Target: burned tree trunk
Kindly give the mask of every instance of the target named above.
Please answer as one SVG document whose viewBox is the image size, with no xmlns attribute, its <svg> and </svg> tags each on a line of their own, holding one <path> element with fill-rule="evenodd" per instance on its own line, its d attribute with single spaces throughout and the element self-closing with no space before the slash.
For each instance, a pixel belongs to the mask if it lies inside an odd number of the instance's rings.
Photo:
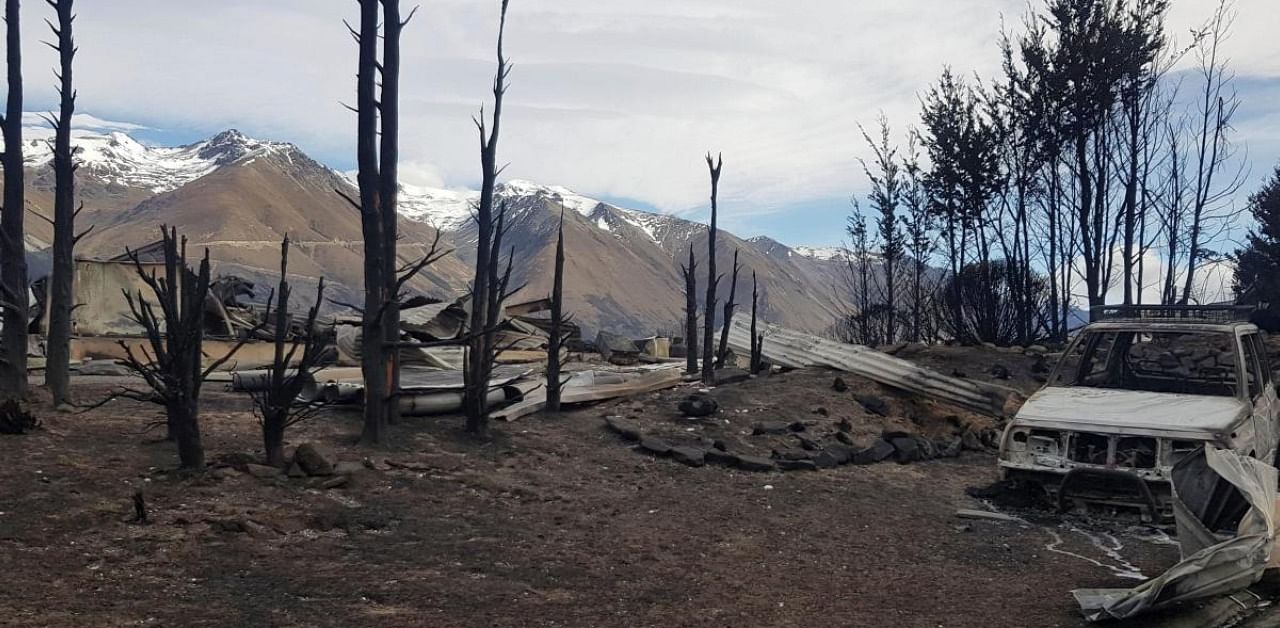
<svg viewBox="0 0 1280 628">
<path fill-rule="evenodd" d="M 711 179 L 711 213 L 708 232 L 708 283 L 704 308 L 702 363 L 701 377 L 704 384 L 714 383 L 714 358 L 713 353 L 715 310 L 717 302 L 716 292 L 719 278 L 716 274 L 716 250 L 718 186 L 722 165 L 722 156 L 714 161 L 709 153 L 705 156 Z"/>
<path fill-rule="evenodd" d="M 723 310 L 723 322 L 715 366 L 717 368 L 723 368 L 729 351 L 728 346 L 728 334 L 735 308 L 736 288 L 740 267 L 738 262 L 739 251 L 735 249 L 731 281 L 731 289 Z"/>
<path fill-rule="evenodd" d="M 469 337 L 465 368 L 464 411 L 467 416 L 467 432 L 482 439 L 488 436 L 488 413 L 487 394 L 495 353 L 495 331 L 501 311 L 501 302 L 510 273 L 510 259 L 505 275 L 498 272 L 505 207 L 494 213 L 495 187 L 498 174 L 497 153 L 503 104 L 510 68 L 503 51 L 503 40 L 509 0 L 502 1 L 497 42 L 497 68 L 492 87 L 494 99 L 491 128 L 487 128 L 483 117 L 475 121 L 480 135 L 482 175 L 480 198 L 474 218 L 477 223 L 477 247 L 475 269 L 471 292 L 472 308 L 469 324 Z"/>
<path fill-rule="evenodd" d="M 686 307 L 686 371 L 691 374 L 698 372 L 698 349 L 699 351 L 697 320 L 697 287 L 696 264 L 692 243 L 689 250 L 689 260 L 687 265 L 682 265 L 681 268 L 685 281 Z"/>
<path fill-rule="evenodd" d="M 564 322 L 563 305 L 563 287 L 565 258 L 564 243 L 563 208 L 562 208 L 557 240 L 551 300 L 551 325 L 548 343 L 548 363 L 546 371 L 547 381 L 547 400 L 546 407 L 549 411 L 556 412 L 560 411 L 562 386 L 561 375 L 561 353 Z"/>
<path fill-rule="evenodd" d="M 187 265 L 185 237 L 179 242 L 175 229 L 162 228 L 164 260 L 164 277 L 157 277 L 155 272 L 144 267 L 134 251 L 127 251 L 137 273 L 149 290 L 154 303 L 140 291 L 136 293 L 124 292 L 133 319 L 144 331 L 146 346 L 139 354 L 125 342 L 119 342 L 126 355 L 124 365 L 145 380 L 152 393 L 127 389 L 113 396 L 160 403 L 164 406 L 170 434 L 176 442 L 181 468 L 198 469 L 204 467 L 204 455 L 198 419 L 201 386 L 209 374 L 234 356 L 245 340 L 207 367 L 202 364 L 205 308 L 210 282 L 209 256 L 206 250 L 197 272 Z"/>
<path fill-rule="evenodd" d="M 6 0 L 5 7 L 8 93 L 5 115 L 2 122 L 4 141 L 4 185 L 3 208 L 0 212 L 0 305 L 3 309 L 3 356 L 0 360 L 0 395 L 15 397 L 25 395 L 27 388 L 27 334 L 29 299 L 25 253 L 24 215 L 25 205 L 22 137 L 23 89 L 19 0 Z"/>
<path fill-rule="evenodd" d="M 398 208 L 398 148 L 400 49 L 401 34 L 407 22 L 401 20 L 399 0 L 382 0 L 383 12 L 383 55 L 379 74 L 381 91 L 378 103 L 381 118 L 379 172 L 380 185 L 379 198 L 382 223 L 382 280 L 386 288 L 386 301 L 381 308 L 385 366 L 387 373 L 379 398 L 383 406 L 380 413 L 388 423 L 398 422 L 398 404 L 396 398 L 400 385 L 400 351 L 393 345 L 400 340 L 400 311 L 397 276 Z M 370 396 L 366 388 L 366 400 Z"/>
<path fill-rule="evenodd" d="M 316 296 L 297 337 L 292 340 L 288 340 L 293 318 L 288 309 L 292 290 L 287 278 L 289 240 L 286 235 L 281 246 L 280 280 L 276 291 L 272 298 L 277 303 L 274 315 L 274 354 L 269 376 L 270 384 L 266 390 L 253 393 L 253 401 L 262 423 L 264 448 L 268 464 L 278 466 L 284 465 L 284 437 L 287 428 L 311 416 L 320 406 L 311 401 L 300 399 L 301 394 L 321 365 L 327 342 L 318 322 L 318 315 L 324 292 L 324 278 L 318 281 Z"/>
<path fill-rule="evenodd" d="M 357 178 L 364 250 L 365 297 L 362 319 L 361 365 L 365 388 L 364 421 L 361 441 L 372 444 L 383 443 L 390 402 L 386 396 L 390 380 L 389 372 L 392 365 L 387 358 L 383 312 L 391 298 L 385 278 L 385 253 L 387 249 L 380 196 L 381 186 L 378 158 L 378 104 L 376 92 L 378 61 L 377 46 L 378 40 L 379 0 L 360 0 L 360 26 L 356 36 L 359 46 L 357 90 Z"/>
<path fill-rule="evenodd" d="M 751 339 L 749 369 L 751 374 L 757 374 L 761 370 L 762 358 L 762 343 L 763 337 L 758 335 L 758 283 L 756 274 L 753 270 L 752 277 L 753 282 L 752 305 L 750 331 Z"/>
<path fill-rule="evenodd" d="M 57 25 L 51 27 L 57 40 L 55 47 L 60 57 L 59 80 L 60 107 L 58 118 L 49 120 L 55 131 L 53 166 L 55 178 L 52 269 L 48 285 L 49 321 L 47 333 L 47 355 L 46 382 L 55 406 L 69 401 L 69 372 L 72 311 L 74 307 L 73 298 L 74 247 L 83 234 L 76 235 L 74 222 L 78 211 L 74 207 L 76 165 L 73 160 L 71 141 L 71 127 L 76 101 L 73 79 L 73 61 L 77 51 L 73 36 L 73 0 L 49 0 L 57 13 Z"/>
</svg>

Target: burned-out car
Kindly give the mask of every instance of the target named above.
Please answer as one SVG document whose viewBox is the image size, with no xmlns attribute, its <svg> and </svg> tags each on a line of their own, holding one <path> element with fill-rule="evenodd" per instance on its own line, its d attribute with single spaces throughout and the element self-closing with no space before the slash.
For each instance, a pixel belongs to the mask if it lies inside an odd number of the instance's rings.
<svg viewBox="0 0 1280 628">
<path fill-rule="evenodd" d="M 1241 320 L 1238 308 L 1176 307 L 1109 307 L 1076 335 L 1042 389 L 1029 398 L 1003 432 L 998 465 L 1004 478 L 1037 484 L 1045 488 L 1062 507 L 1100 505 L 1116 508 L 1133 508 L 1153 519 L 1171 517 L 1170 474 L 1175 463 L 1208 443 L 1272 463 L 1275 459 L 1278 439 L 1277 413 L 1280 408 L 1262 335 L 1255 325 Z"/>
</svg>

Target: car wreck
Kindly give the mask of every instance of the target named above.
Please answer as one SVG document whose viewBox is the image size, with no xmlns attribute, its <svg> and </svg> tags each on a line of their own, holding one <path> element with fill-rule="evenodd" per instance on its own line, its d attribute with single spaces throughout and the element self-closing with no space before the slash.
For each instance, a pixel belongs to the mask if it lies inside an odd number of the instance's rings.
<svg viewBox="0 0 1280 628">
<path fill-rule="evenodd" d="M 1136 511 L 1146 520 L 1172 519 L 1171 482 L 1173 466 L 1205 445 L 1225 449 L 1270 463 L 1275 460 L 1277 444 L 1277 399 L 1267 355 L 1258 327 L 1244 320 L 1246 312 L 1233 307 L 1160 306 L 1106 306 L 1095 311 L 1095 321 L 1080 331 L 1064 353 L 1042 389 L 1029 398 L 1002 434 L 998 465 L 1003 478 L 1042 486 L 1062 509 L 1106 508 L 1115 511 Z"/>
</svg>

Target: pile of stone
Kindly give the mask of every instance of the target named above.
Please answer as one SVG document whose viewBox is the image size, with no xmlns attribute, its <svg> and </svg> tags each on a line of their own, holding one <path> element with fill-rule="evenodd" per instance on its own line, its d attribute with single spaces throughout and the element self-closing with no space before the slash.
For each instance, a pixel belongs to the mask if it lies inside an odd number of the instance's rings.
<svg viewBox="0 0 1280 628">
<path fill-rule="evenodd" d="M 315 488 L 328 489 L 339 488 L 347 485 L 353 475 L 364 471 L 368 468 L 363 462 L 340 461 L 332 449 L 323 445 L 312 443 L 305 443 L 296 448 L 291 462 L 286 469 L 273 466 L 258 464 L 250 457 L 246 460 L 228 460 L 228 465 L 256 478 L 266 480 L 276 480 L 286 478 L 298 480 L 309 480 Z"/>
<path fill-rule="evenodd" d="M 891 460 L 903 464 L 940 458 L 955 457 L 965 450 L 984 450 L 991 444 L 992 436 L 968 430 L 948 442 L 935 441 L 922 436 L 899 431 L 885 432 L 867 447 L 859 446 L 849 432 L 849 422 L 840 422 L 840 430 L 831 435 L 812 434 L 804 422 L 760 422 L 753 425 L 752 436 L 773 437 L 775 442 L 785 443 L 772 448 L 769 457 L 730 450 L 725 441 L 715 440 L 695 445 L 675 444 L 657 436 L 646 434 L 637 422 L 620 417 L 606 417 L 607 427 L 627 440 L 636 443 L 637 450 L 660 457 L 668 457 L 687 466 L 699 467 L 712 463 L 750 471 L 786 471 L 826 469 L 849 464 L 866 465 Z"/>
</svg>

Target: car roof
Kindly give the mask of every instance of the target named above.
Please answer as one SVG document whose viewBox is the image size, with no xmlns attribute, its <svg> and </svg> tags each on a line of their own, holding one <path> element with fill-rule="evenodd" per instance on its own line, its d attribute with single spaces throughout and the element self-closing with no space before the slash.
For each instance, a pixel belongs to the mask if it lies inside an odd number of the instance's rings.
<svg viewBox="0 0 1280 628">
<path fill-rule="evenodd" d="M 1177 332 L 1222 333 L 1254 333 L 1258 331 L 1257 326 L 1252 323 L 1242 321 L 1224 322 L 1216 322 L 1203 320 L 1185 319 L 1174 321 L 1155 321 L 1147 319 L 1133 319 L 1129 320 L 1112 320 L 1090 323 L 1085 327 L 1083 331 L 1154 331 Z"/>
</svg>

